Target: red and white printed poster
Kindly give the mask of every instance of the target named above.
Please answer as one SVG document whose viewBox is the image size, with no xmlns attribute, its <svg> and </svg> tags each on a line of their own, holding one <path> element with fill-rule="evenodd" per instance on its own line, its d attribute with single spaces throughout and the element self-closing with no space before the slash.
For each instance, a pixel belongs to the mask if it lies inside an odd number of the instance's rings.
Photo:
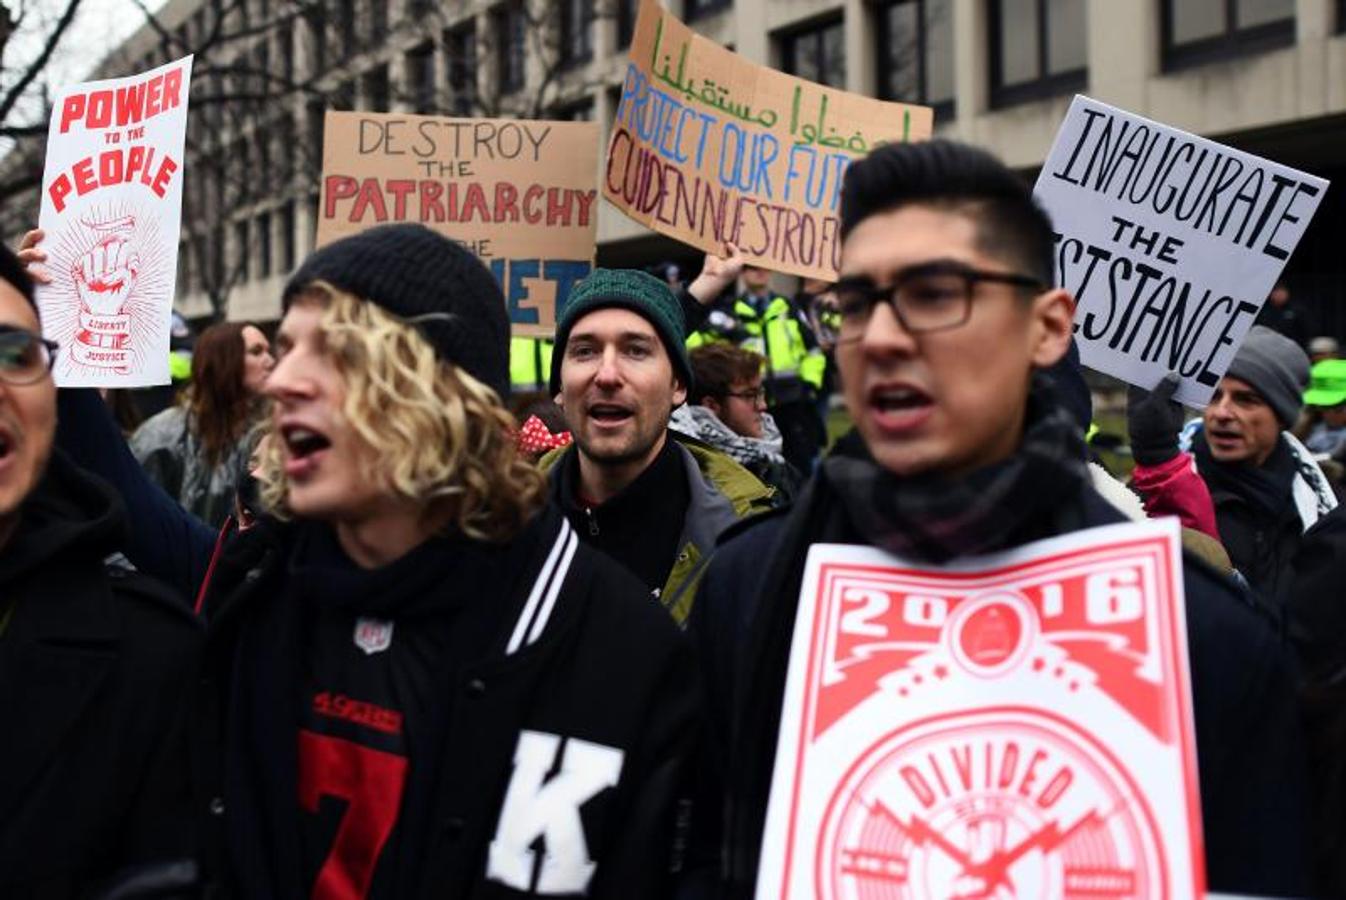
<svg viewBox="0 0 1346 900">
<path fill-rule="evenodd" d="M 44 232 L 52 283 L 38 288 L 44 335 L 60 344 L 54 371 L 59 386 L 131 387 L 169 383 L 169 330 L 176 281 L 189 84 L 193 58 L 189 56 L 136 76 L 70 85 L 55 98 L 49 130 L 39 221 Z"/>
<path fill-rule="evenodd" d="M 1203 895 L 1204 872 L 1178 524 L 1170 519 L 1094 529 L 943 567 L 914 565 L 869 547 L 814 545 L 809 552 L 794 636 L 756 898 L 816 898 L 820 900 L 947 900 L 951 898 L 1188 898 Z"/>
</svg>

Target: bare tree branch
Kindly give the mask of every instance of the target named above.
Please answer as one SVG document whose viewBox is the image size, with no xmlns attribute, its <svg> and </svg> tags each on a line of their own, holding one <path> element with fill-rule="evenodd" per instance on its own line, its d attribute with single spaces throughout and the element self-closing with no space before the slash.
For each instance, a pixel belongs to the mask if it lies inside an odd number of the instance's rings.
<svg viewBox="0 0 1346 900">
<path fill-rule="evenodd" d="M 67 6 L 48 36 L 41 52 L 25 69 L 21 75 L 0 100 L 0 121 L 6 120 L 16 104 L 33 81 L 46 65 L 73 20 L 82 0 L 68 0 Z"/>
</svg>

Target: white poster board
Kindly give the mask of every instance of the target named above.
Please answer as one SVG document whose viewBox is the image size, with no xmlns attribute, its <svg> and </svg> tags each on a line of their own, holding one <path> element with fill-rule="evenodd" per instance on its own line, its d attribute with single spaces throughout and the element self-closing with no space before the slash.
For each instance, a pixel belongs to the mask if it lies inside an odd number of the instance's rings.
<svg viewBox="0 0 1346 900">
<path fill-rule="evenodd" d="M 1195 408 L 1206 404 L 1303 234 L 1329 185 L 1325 180 L 1118 109 L 1083 96 L 1075 97 L 1037 181 L 1034 195 L 1050 215 L 1057 235 L 1057 282 L 1076 297 L 1075 336 L 1084 365 L 1148 389 L 1171 370 L 1182 376 L 1175 398 Z"/>
<path fill-rule="evenodd" d="M 131 387 L 169 383 L 169 326 L 176 282 L 189 85 L 192 60 L 190 56 L 138 75 L 69 86 L 55 98 L 48 139 L 39 222 L 45 233 L 51 284 L 38 287 L 44 335 L 60 344 L 54 371 L 59 386 Z"/>
<path fill-rule="evenodd" d="M 1204 871 L 1178 523 L 1170 519 L 1092 529 L 940 568 L 911 564 L 870 547 L 814 545 L 807 559 L 793 639 L 758 880 L 757 900 L 988 897 L 1194 897 L 1203 894 Z"/>
</svg>

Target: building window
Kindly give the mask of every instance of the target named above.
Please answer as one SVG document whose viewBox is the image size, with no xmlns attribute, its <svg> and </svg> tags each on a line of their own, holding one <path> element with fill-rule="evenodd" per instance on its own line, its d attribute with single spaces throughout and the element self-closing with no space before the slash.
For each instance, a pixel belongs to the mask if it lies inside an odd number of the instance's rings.
<svg viewBox="0 0 1346 900">
<path fill-rule="evenodd" d="M 1163 69 L 1171 70 L 1292 45 L 1295 37 L 1295 0 L 1162 0 Z"/>
<path fill-rule="evenodd" d="M 635 21 L 637 13 L 637 0 L 616 0 L 615 16 L 616 20 L 617 42 L 617 49 L 623 49 L 629 46 L 633 37 Z"/>
<path fill-rule="evenodd" d="M 270 213 L 261 213 L 256 220 L 257 254 L 257 262 L 256 269 L 259 277 L 269 277 L 272 273 L 272 247 L 271 218 Z"/>
<path fill-rule="evenodd" d="M 368 11 L 369 33 L 372 39 L 378 40 L 387 35 L 389 22 L 388 0 L 369 0 Z M 417 14 L 425 14 L 428 4 L 423 3 L 413 4 L 413 8 Z"/>
<path fill-rule="evenodd" d="M 509 93 L 521 89 L 525 82 L 525 52 L 526 28 L 525 13 L 520 3 L 512 2 L 495 9 L 492 14 L 497 70 L 497 82 L 500 93 Z"/>
<path fill-rule="evenodd" d="M 590 60 L 592 56 L 591 24 L 593 15 L 593 0 L 562 0 L 557 6 L 559 41 L 559 61 L 564 66 L 573 66 Z"/>
<path fill-rule="evenodd" d="M 552 109 L 550 118 L 560 121 L 594 121 L 594 104 L 592 98 L 585 98 L 570 103 L 558 105 Z"/>
<path fill-rule="evenodd" d="M 1080 90 L 1087 82 L 1085 0 L 990 0 L 991 104 L 998 107 Z"/>
<path fill-rule="evenodd" d="M 362 79 L 363 83 L 364 101 L 363 108 L 378 112 L 390 112 L 391 98 L 391 88 L 388 67 L 384 65 L 380 65 L 369 71 Z"/>
<path fill-rule="evenodd" d="M 355 85 L 353 81 L 347 80 L 337 85 L 329 95 L 329 105 L 331 109 L 338 111 L 351 111 L 355 109 Z"/>
<path fill-rule="evenodd" d="M 309 157 L 314 163 L 310 168 L 317 170 L 321 168 L 321 161 L 323 157 L 323 151 L 325 110 L 323 104 L 316 102 L 312 102 L 307 105 L 306 116 L 306 126 Z"/>
<path fill-rule="evenodd" d="M 952 115 L 954 102 L 953 15 L 953 0 L 890 0 L 877 10 L 877 54 L 879 94 L 882 99 L 930 105 L 935 109 L 937 117 L 946 118 Z"/>
<path fill-rule="evenodd" d="M 337 0 L 337 36 L 341 45 L 338 52 L 340 58 L 346 58 L 354 52 L 357 36 L 356 28 L 357 22 L 356 0 Z"/>
<path fill-rule="evenodd" d="M 692 21 L 727 8 L 732 5 L 732 0 L 684 0 L 684 21 Z"/>
<path fill-rule="evenodd" d="M 293 28 L 287 23 L 277 27 L 276 35 L 277 47 L 280 60 L 280 73 L 287 87 L 294 83 L 294 59 Z"/>
<path fill-rule="evenodd" d="M 255 182 L 261 194 L 265 194 L 270 191 L 274 174 L 272 170 L 272 158 L 270 142 L 270 130 L 265 128 L 259 128 L 255 133 L 254 139 L 256 144 L 256 168 L 254 172 Z M 282 157 L 288 154 L 288 148 L 282 150 Z"/>
<path fill-rule="evenodd" d="M 177 295 L 180 299 L 191 293 L 193 272 L 191 264 L 190 241 L 185 240 L 180 243 L 178 262 Z"/>
<path fill-rule="evenodd" d="M 844 35 L 842 19 L 835 19 L 787 33 L 780 37 L 783 70 L 793 75 L 836 88 L 843 88 L 845 83 Z"/>
<path fill-rule="evenodd" d="M 304 14 L 308 32 L 308 38 L 311 49 L 312 74 L 323 73 L 327 69 L 326 50 L 326 15 L 325 8 L 319 4 L 315 4 Z"/>
<path fill-rule="evenodd" d="M 428 115 L 435 111 L 434 49 L 432 44 L 427 43 L 410 51 L 406 57 L 407 79 L 412 95 L 411 99 L 414 111 L 419 114 Z"/>
<path fill-rule="evenodd" d="M 445 32 L 444 41 L 446 56 L 448 86 L 451 94 L 449 110 L 455 116 L 469 116 L 473 114 L 477 99 L 477 46 L 475 24 L 470 21 L 463 25 Z"/>
<path fill-rule="evenodd" d="M 248 266 L 250 256 L 248 219 L 242 219 L 234 222 L 234 254 L 232 262 L 233 274 L 238 279 L 247 280 L 249 276 L 249 270 Z"/>
<path fill-rule="evenodd" d="M 1346 33 L 1346 0 L 1338 0 L 1337 5 L 1337 31 L 1340 33 Z"/>
<path fill-rule="evenodd" d="M 279 265 L 282 273 L 288 273 L 294 269 L 296 262 L 296 243 L 295 239 L 296 219 L 295 203 L 291 199 L 280 208 L 280 250 Z"/>
</svg>

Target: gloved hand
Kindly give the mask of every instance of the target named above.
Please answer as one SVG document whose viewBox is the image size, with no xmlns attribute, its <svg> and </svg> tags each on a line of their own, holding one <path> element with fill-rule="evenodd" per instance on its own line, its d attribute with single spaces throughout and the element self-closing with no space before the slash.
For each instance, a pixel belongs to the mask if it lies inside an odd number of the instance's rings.
<svg viewBox="0 0 1346 900">
<path fill-rule="evenodd" d="M 1178 375 L 1169 372 L 1151 392 L 1134 386 L 1128 389 L 1127 428 L 1133 457 L 1136 463 L 1151 466 L 1163 463 L 1178 455 L 1178 434 L 1184 423 L 1183 407 L 1171 398 L 1179 383 Z"/>
</svg>

